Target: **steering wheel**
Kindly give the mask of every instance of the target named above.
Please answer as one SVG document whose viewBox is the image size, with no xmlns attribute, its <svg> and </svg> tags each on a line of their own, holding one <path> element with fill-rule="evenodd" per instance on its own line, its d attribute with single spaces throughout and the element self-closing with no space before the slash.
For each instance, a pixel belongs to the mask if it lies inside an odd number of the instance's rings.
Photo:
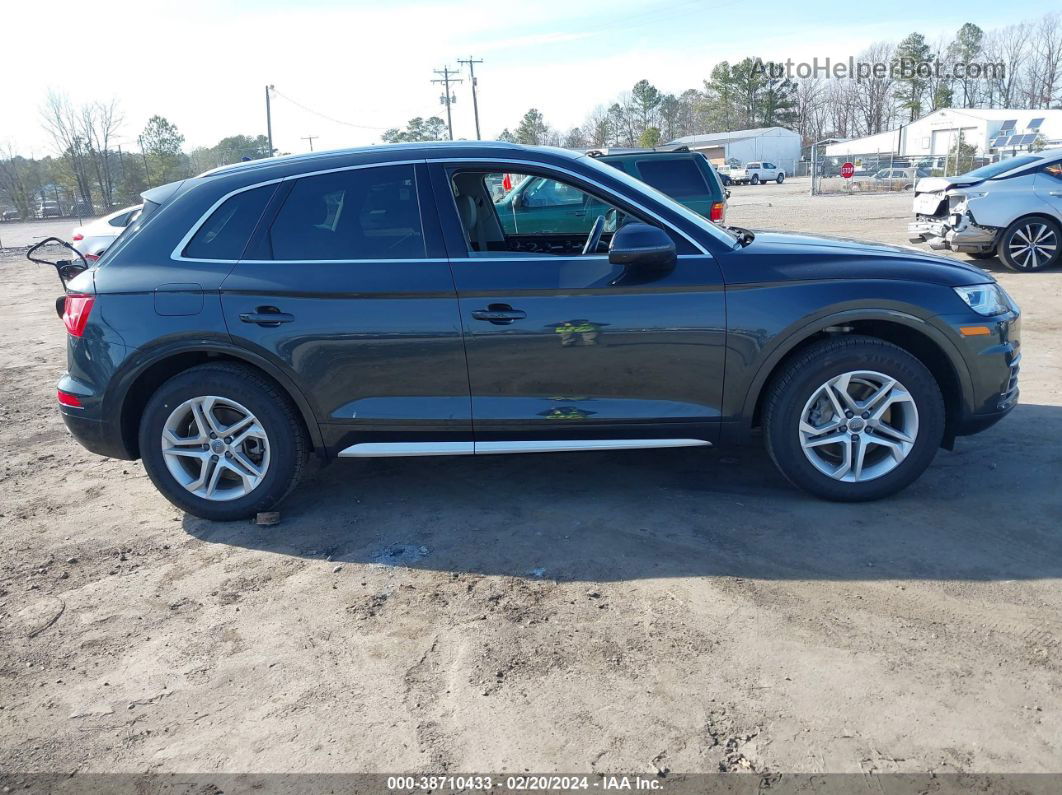
<svg viewBox="0 0 1062 795">
<path fill-rule="evenodd" d="M 582 255 L 592 254 L 596 253 L 603 233 L 605 228 L 605 216 L 599 215 L 595 221 L 588 236 L 582 251 Z"/>
</svg>

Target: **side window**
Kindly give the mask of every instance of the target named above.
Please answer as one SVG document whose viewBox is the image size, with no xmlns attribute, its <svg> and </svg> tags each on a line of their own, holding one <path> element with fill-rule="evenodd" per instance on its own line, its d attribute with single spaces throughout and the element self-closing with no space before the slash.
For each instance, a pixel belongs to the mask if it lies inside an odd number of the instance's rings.
<svg viewBox="0 0 1062 795">
<path fill-rule="evenodd" d="M 196 259 L 233 260 L 239 259 L 264 209 L 276 186 L 270 185 L 237 193 L 218 207 L 198 230 L 183 251 L 183 256 Z"/>
<path fill-rule="evenodd" d="M 531 253 L 564 256 L 580 254 L 598 218 L 602 218 L 604 227 L 597 253 L 604 253 L 615 230 L 630 218 L 624 211 L 568 182 L 543 176 L 473 172 L 458 172 L 453 175 L 451 182 L 457 211 L 470 256 L 500 256 Z M 500 182 L 514 187 L 502 194 L 492 188 Z M 551 203 L 543 202 L 547 196 Z"/>
<path fill-rule="evenodd" d="M 382 166 L 357 169 L 301 178 L 296 181 L 270 228 L 268 238 L 274 260 L 291 260 L 415 259 L 426 255 L 413 166 Z"/>
<path fill-rule="evenodd" d="M 108 221 L 108 224 L 114 227 L 122 228 L 128 225 L 130 217 L 133 211 L 129 211 L 116 216 Z"/>
<path fill-rule="evenodd" d="M 639 177 L 649 185 L 674 198 L 693 198 L 706 199 L 711 198 L 711 191 L 697 163 L 692 159 L 653 159 L 647 158 L 637 161 Z"/>
</svg>

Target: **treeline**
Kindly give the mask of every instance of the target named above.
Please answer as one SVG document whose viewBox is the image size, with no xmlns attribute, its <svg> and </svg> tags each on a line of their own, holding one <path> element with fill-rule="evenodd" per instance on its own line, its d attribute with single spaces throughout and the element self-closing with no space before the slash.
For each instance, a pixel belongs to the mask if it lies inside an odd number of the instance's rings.
<svg viewBox="0 0 1062 795">
<path fill-rule="evenodd" d="M 593 108 L 582 125 L 565 130 L 552 126 L 537 107 L 528 111 L 515 127 L 503 130 L 497 137 L 521 143 L 555 145 L 577 148 L 593 146 L 651 146 L 687 135 L 772 126 L 788 127 L 800 133 L 806 143 L 831 137 L 850 138 L 883 132 L 944 107 L 1017 107 L 1035 109 L 1062 107 L 1062 12 L 988 32 L 971 23 L 964 24 L 953 36 L 932 42 L 916 31 L 898 42 L 878 42 L 853 57 L 856 62 L 894 66 L 881 76 L 833 78 L 818 76 L 786 76 L 781 65 L 755 57 L 717 64 L 700 86 L 677 93 L 665 93 L 644 79 L 610 103 Z M 959 64 L 999 64 L 976 79 L 965 74 Z M 903 63 L 929 65 L 906 76 L 898 67 Z"/>
<path fill-rule="evenodd" d="M 123 139 L 124 119 L 117 101 L 95 102 L 75 106 L 63 95 L 51 91 L 41 108 L 42 125 L 52 140 L 56 154 L 37 159 L 16 154 L 11 144 L 0 150 L 0 205 L 13 207 L 22 218 L 32 218 L 39 201 L 58 201 L 64 214 L 76 210 L 82 213 L 105 212 L 113 208 L 139 203 L 140 193 L 149 187 L 188 177 L 224 164 L 269 156 L 268 143 L 265 135 L 254 137 L 239 135 L 224 138 L 213 146 L 184 151 L 185 138 L 174 124 L 162 116 L 153 116 L 137 135 L 133 146 L 115 143 Z"/>
</svg>

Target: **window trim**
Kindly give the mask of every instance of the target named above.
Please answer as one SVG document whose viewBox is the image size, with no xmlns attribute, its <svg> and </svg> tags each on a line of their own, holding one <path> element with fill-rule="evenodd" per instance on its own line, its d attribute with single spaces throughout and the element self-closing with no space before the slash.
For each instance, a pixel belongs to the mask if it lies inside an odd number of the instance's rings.
<svg viewBox="0 0 1062 795">
<path fill-rule="evenodd" d="M 688 241 L 692 247 L 701 253 L 679 255 L 679 257 L 704 256 L 712 256 L 710 252 L 697 240 L 643 204 L 599 182 L 591 177 L 555 164 L 529 160 L 501 157 L 455 157 L 427 158 L 426 163 L 442 164 L 443 168 L 482 165 L 491 166 L 501 164 L 523 166 L 547 172 L 559 172 L 593 186 L 601 193 L 618 197 L 621 203 L 626 203 L 658 222 L 668 230 Z M 525 257 L 510 257 L 500 258 L 507 262 L 517 262 L 525 260 L 558 260 L 557 255 L 529 255 Z M 490 261 L 490 258 L 482 257 L 450 257 L 450 261 L 474 261 L 479 262 Z M 448 191 L 452 197 L 452 188 L 446 186 Z M 455 200 L 452 211 L 457 212 Z"/>
<path fill-rule="evenodd" d="M 289 175 L 244 186 L 227 193 L 211 205 L 181 239 L 170 255 L 171 261 L 186 262 L 227 263 L 293 263 L 308 262 L 339 263 L 376 262 L 415 262 L 428 261 L 421 258 L 401 260 L 391 259 L 298 260 L 286 260 L 212 259 L 185 257 L 183 253 L 184 249 L 199 230 L 219 207 L 232 197 L 244 192 L 262 187 L 300 179 L 334 173 L 364 169 L 403 165 L 414 165 L 426 162 L 422 159 L 380 162 L 326 169 Z M 418 209 L 420 209 L 420 198 L 418 190 Z"/>
<path fill-rule="evenodd" d="M 466 158 L 449 156 L 437 158 L 422 158 L 369 163 L 298 173 L 246 185 L 228 192 L 211 205 L 181 239 L 170 254 L 171 261 L 182 262 L 269 264 L 306 262 L 306 260 L 275 260 L 244 259 L 228 260 L 183 257 L 183 250 L 200 228 L 221 205 L 231 197 L 243 192 L 266 186 L 318 175 L 363 169 L 402 165 L 431 164 L 500 164 L 524 166 L 555 171 L 583 181 L 608 195 L 618 193 L 589 176 L 552 163 L 504 157 L 478 157 Z M 678 255 L 682 257 L 712 256 L 706 247 L 692 236 L 641 203 L 620 192 L 619 198 L 657 221 L 675 234 L 688 241 L 700 254 Z M 312 260 L 327 264 L 384 263 L 389 262 L 436 263 L 455 261 L 469 261 L 488 262 L 491 258 L 479 257 L 450 257 L 440 258 L 427 257 L 405 260 L 379 259 Z M 556 256 L 531 255 L 526 257 L 504 257 L 496 261 L 516 262 L 524 260 L 557 260 Z M 430 200 L 437 201 L 433 193 Z"/>
</svg>

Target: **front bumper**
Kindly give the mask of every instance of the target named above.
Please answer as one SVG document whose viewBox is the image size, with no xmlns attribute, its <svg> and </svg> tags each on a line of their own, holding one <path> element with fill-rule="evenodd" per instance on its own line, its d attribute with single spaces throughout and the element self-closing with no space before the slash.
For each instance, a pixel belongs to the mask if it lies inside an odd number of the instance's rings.
<svg viewBox="0 0 1062 795">
<path fill-rule="evenodd" d="M 911 243 L 927 242 L 935 250 L 945 249 L 966 253 L 985 253 L 993 251 L 998 230 L 974 225 L 963 216 L 956 225 L 949 220 L 937 220 L 921 219 L 908 224 L 908 237 Z"/>
<path fill-rule="evenodd" d="M 984 324 L 993 330 L 990 335 L 963 338 L 964 357 L 970 372 L 972 390 L 971 401 L 956 419 L 952 433 L 959 436 L 977 433 L 993 425 L 1008 414 L 1019 403 L 1019 378 L 1021 361 L 1020 342 L 1021 315 L 1015 312 L 987 320 Z"/>
</svg>

